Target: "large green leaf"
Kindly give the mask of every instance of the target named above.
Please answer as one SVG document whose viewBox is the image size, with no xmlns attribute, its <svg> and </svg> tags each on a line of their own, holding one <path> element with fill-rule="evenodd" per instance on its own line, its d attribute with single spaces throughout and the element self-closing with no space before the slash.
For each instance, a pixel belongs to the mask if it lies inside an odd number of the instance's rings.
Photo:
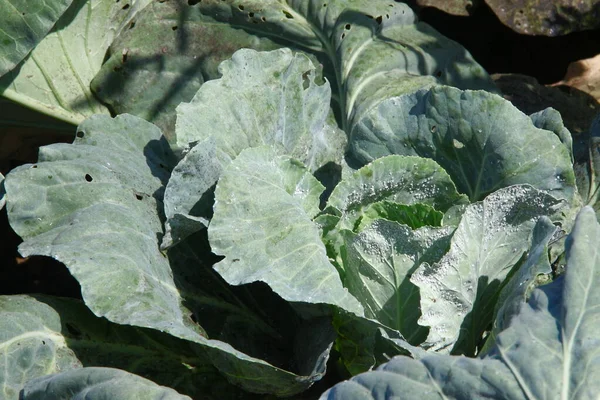
<svg viewBox="0 0 600 400">
<path fill-rule="evenodd" d="M 345 134 L 328 120 L 331 89 L 327 82 L 316 84 L 316 68 L 308 57 L 300 53 L 294 54 L 287 48 L 268 52 L 257 52 L 245 48 L 235 53 L 231 59 L 218 66 L 223 78 L 208 82 L 203 85 L 190 103 L 182 103 L 177 109 L 177 145 L 185 147 L 191 142 L 201 141 L 212 137 L 216 141 L 217 159 L 225 161 L 231 161 L 245 148 L 271 144 L 280 144 L 290 156 L 302 161 L 312 172 L 329 162 L 341 162 L 346 144 Z"/>
<path fill-rule="evenodd" d="M 93 96 L 89 85 L 101 67 L 107 49 L 117 33 L 125 28 L 138 11 L 150 3 L 150 0 L 126 0 L 122 2 L 113 0 L 75 0 L 71 6 L 58 21 L 52 30 L 35 48 L 26 60 L 0 80 L 0 92 L 4 96 L 41 112 L 74 124 L 82 122 L 85 117 L 98 113 L 108 114 L 108 109 Z"/>
<path fill-rule="evenodd" d="M 244 150 L 226 169 L 216 188 L 215 197 L 215 212 L 209 228 L 209 237 L 212 249 L 216 253 L 226 258 L 215 266 L 218 272 L 230 283 L 235 285 L 257 281 L 266 282 L 275 292 L 288 301 L 331 304 L 359 315 L 363 313 L 361 305 L 343 286 L 337 270 L 329 261 L 317 227 L 311 220 L 319 211 L 319 198 L 324 188 L 301 163 L 287 156 L 278 156 L 276 151 L 269 147 L 259 147 Z"/>
<path fill-rule="evenodd" d="M 444 215 L 430 206 L 425 204 L 419 203 L 411 205 L 400 204 L 388 201 L 382 201 L 371 204 L 365 209 L 362 217 L 356 231 L 359 232 L 375 220 L 384 219 L 406 225 L 413 229 L 417 229 L 424 226 L 441 226 Z"/>
<path fill-rule="evenodd" d="M 579 191 L 585 204 L 593 207 L 597 213 L 600 209 L 600 203 L 598 200 L 600 197 L 600 116 L 594 119 L 589 129 L 589 137 L 578 142 L 579 156 L 575 161 L 575 169 L 577 173 L 577 182 Z"/>
<path fill-rule="evenodd" d="M 512 317 L 517 314 L 522 303 L 528 300 L 533 290 L 540 285 L 548 283 L 551 278 L 552 269 L 548 258 L 549 252 L 549 244 L 557 230 L 556 226 L 552 222 L 548 217 L 541 217 L 534 228 L 531 249 L 529 250 L 527 260 L 510 279 L 499 294 L 495 309 L 494 325 L 486 341 L 485 347 L 480 354 L 484 353 L 488 349 L 495 343 L 495 337 L 510 324 Z"/>
<path fill-rule="evenodd" d="M 4 328 L 0 341 L 1 362 L 0 393 L 5 400 L 19 399 L 19 391 L 34 378 L 88 366 L 102 366 L 122 369 L 149 378 L 160 384 L 172 387 L 191 396 L 203 395 L 212 398 L 218 398 L 225 393 L 238 394 L 242 391 L 227 383 L 210 362 L 202 349 L 192 343 L 152 330 L 114 324 L 105 319 L 94 316 L 88 308 L 79 301 L 37 295 L 33 297 L 21 295 L 0 297 L 0 313 Z"/>
<path fill-rule="evenodd" d="M 228 352 L 209 350 L 211 360 L 227 377 L 232 382 L 240 385 L 247 390 L 259 393 L 275 393 L 282 396 L 288 396 L 304 390 L 325 374 L 327 361 L 335 336 L 331 323 L 327 318 L 301 318 L 291 305 L 273 292 L 266 284 L 259 282 L 247 285 L 235 286 L 228 285 L 212 267 L 215 257 L 211 253 L 205 230 L 190 236 L 168 251 L 168 255 L 177 286 L 187 306 L 193 313 L 192 318 L 205 329 L 212 341 L 212 346 L 218 348 L 216 339 L 238 350 L 234 354 L 246 362 L 233 359 Z"/>
<path fill-rule="evenodd" d="M 336 348 L 341 357 L 341 361 L 351 375 L 355 375 L 370 370 L 376 365 L 380 365 L 396 355 L 408 355 L 416 357 L 424 350 L 412 346 L 396 331 L 386 327 L 376 320 L 359 317 L 353 314 L 340 311 L 334 313 L 333 322 L 337 333 Z"/>
<path fill-rule="evenodd" d="M 346 243 L 342 238 L 351 232 L 358 233 L 370 218 L 383 218 L 383 215 L 372 215 L 376 206 L 392 207 L 397 208 L 402 206 L 417 207 L 431 206 L 433 211 L 440 210 L 445 212 L 454 205 L 466 205 L 469 199 L 457 192 L 453 182 L 443 169 L 433 160 L 417 157 L 392 155 L 378 159 L 347 176 L 335 187 L 328 200 L 326 212 L 335 214 L 335 217 L 328 217 L 327 229 L 323 229 L 323 239 L 327 246 L 329 256 L 334 259 L 338 268 L 343 269 L 343 256 Z M 407 225 L 411 218 L 407 220 L 395 220 Z M 324 222 L 324 216 L 319 216 L 317 222 Z M 411 213 L 416 212 L 418 208 L 412 208 Z M 426 225 L 424 219 L 419 225 Z M 403 218 L 397 212 L 396 217 Z"/>
<path fill-rule="evenodd" d="M 121 370 L 109 368 L 90 367 L 37 378 L 28 383 L 23 391 L 21 399 L 26 400 L 61 400 L 67 398 L 103 399 L 107 398 L 126 399 L 140 398 L 151 400 L 191 400 L 190 397 L 181 395 L 171 388 L 160 386 L 149 380 Z"/>
<path fill-rule="evenodd" d="M 600 293 L 595 289 L 600 283 L 600 259 L 598 252 L 600 241 L 600 226 L 592 209 L 586 206 L 580 213 L 568 241 L 566 275 L 546 286 L 534 290 L 528 302 L 521 302 L 519 309 L 505 330 L 501 332 L 491 353 L 481 359 L 431 354 L 417 360 L 398 356 L 374 371 L 359 375 L 332 388 L 321 396 L 322 400 L 377 399 L 393 397 L 424 400 L 444 398 L 463 400 L 476 398 L 531 399 L 595 399 L 600 389 L 600 367 L 597 335 L 600 307 Z"/>
<path fill-rule="evenodd" d="M 174 141 L 175 109 L 179 103 L 190 101 L 204 81 L 220 77 L 217 66 L 240 48 L 253 48 L 259 50 L 271 50 L 281 47 L 267 38 L 260 38 L 229 25 L 216 23 L 212 15 L 202 15 L 192 2 L 178 1 L 154 1 L 137 15 L 134 21 L 114 40 L 109 50 L 109 56 L 90 86 L 100 99 L 118 113 L 132 113 L 157 124 L 169 139 Z"/>
<path fill-rule="evenodd" d="M 563 144 L 567 149 L 572 161 L 573 161 L 573 139 L 571 133 L 566 127 L 561 116 L 560 112 L 550 107 L 530 115 L 530 117 L 535 127 L 553 132 L 557 135 Z"/>
<path fill-rule="evenodd" d="M 168 185 L 165 197 L 167 217 L 167 235 L 162 246 L 166 247 L 205 225 L 212 212 L 212 188 L 217 181 L 223 168 L 245 148 L 276 144 L 281 145 L 285 153 L 302 161 L 313 171 L 331 162 L 339 163 L 343 157 L 347 137 L 328 120 L 331 91 L 328 83 L 315 84 L 316 70 L 309 58 L 301 54 L 293 54 L 289 49 L 261 52 L 245 49 L 235 53 L 231 60 L 223 62 L 219 68 L 224 77 L 205 83 L 190 103 L 182 103 L 177 109 L 177 142 L 182 148 L 198 142 L 177 166 Z"/>
<path fill-rule="evenodd" d="M 92 117 L 79 126 L 76 140 L 73 145 L 59 144 L 41 148 L 38 164 L 21 166 L 7 175 L 5 185 L 9 202 L 9 220 L 13 228 L 24 240 L 19 249 L 23 256 L 38 254 L 53 257 L 68 266 L 72 275 L 80 282 L 84 299 L 95 314 L 106 317 L 111 321 L 167 331 L 181 337 L 194 340 L 204 334 L 192 324 L 175 288 L 168 262 L 156 247 L 156 236 L 162 234 L 162 224 L 156 209 L 160 204 L 162 188 L 168 179 L 170 166 L 169 149 L 157 128 L 135 117 L 124 115 L 114 118 L 100 116 Z"/>
<path fill-rule="evenodd" d="M 336 186 L 328 200 L 327 206 L 332 207 L 342 212 L 342 218 L 338 228 L 353 229 L 371 205 L 384 200 L 404 205 L 425 204 L 430 205 L 437 210 L 444 212 L 454 205 L 468 203 L 468 199 L 457 192 L 454 184 L 446 172 L 433 160 L 417 157 L 410 157 L 393 155 L 378 159 L 360 169 L 350 176 L 344 179 Z"/>
<path fill-rule="evenodd" d="M 1 0 L 0 5 L 0 46 L 0 77 L 11 70 L 26 57 L 29 52 L 42 40 L 69 6 L 73 0 L 35 0 L 27 1 Z"/>
<path fill-rule="evenodd" d="M 419 289 L 409 279 L 421 263 L 436 263 L 447 251 L 454 228 L 450 227 L 435 228 L 431 227 L 423 227 L 415 230 L 395 222 L 379 219 L 362 230 L 359 234 L 346 236 L 346 250 L 343 258 L 344 282 L 350 291 L 363 305 L 366 317 L 374 319 L 386 326 L 399 331 L 408 342 L 414 345 L 420 344 L 427 337 L 427 329 L 418 325 L 417 321 L 421 316 Z"/>
<path fill-rule="evenodd" d="M 196 277 L 210 267 L 181 252 L 186 248 L 174 248 L 178 253 L 165 255 L 158 248 L 163 233 L 162 194 L 174 162 L 168 143 L 155 126 L 137 117 L 122 115 L 113 119 L 106 116 L 91 117 L 80 126 L 74 144 L 56 144 L 41 148 L 38 164 L 20 166 L 7 175 L 5 182 L 9 220 L 13 228 L 24 240 L 19 249 L 23 255 L 46 255 L 63 262 L 81 285 L 83 297 L 88 307 L 96 314 L 117 323 L 159 330 L 204 346 L 211 362 L 232 381 L 250 391 L 283 395 L 291 395 L 304 390 L 325 373 L 317 368 L 308 375 L 301 375 L 284 369 L 294 367 L 286 364 L 273 365 L 261 358 L 271 349 L 256 350 L 255 342 L 270 343 L 278 343 L 265 333 L 264 322 L 239 302 L 238 296 L 225 297 L 217 290 L 227 285 L 208 276 Z M 327 349 L 314 345 L 299 356 L 299 362 L 310 356 L 324 368 L 323 358 L 328 356 Z M 211 318 L 203 319 L 204 314 L 213 315 L 211 310 L 217 311 L 227 321 L 215 328 Z M 247 336 L 234 340 L 230 332 L 247 332 Z M 328 331 L 323 327 L 311 338 L 321 340 L 316 334 L 325 335 Z M 289 312 L 287 322 L 294 329 L 298 324 L 291 324 L 292 316 Z M 251 355 L 237 349 L 252 349 Z M 200 248 L 200 242 L 196 241 L 190 246 Z M 194 319 L 202 320 L 203 324 L 194 323 Z M 312 350 L 322 357 L 314 357 Z"/>
<path fill-rule="evenodd" d="M 216 67 L 218 62 L 229 57 L 236 50 L 243 47 L 267 50 L 282 46 L 305 50 L 317 56 L 324 67 L 324 73 L 332 85 L 342 127 L 346 130 L 367 111 L 387 97 L 410 93 L 437 83 L 453 85 L 463 88 L 496 90 L 485 72 L 460 45 L 442 36 L 426 24 L 417 22 L 414 14 L 408 6 L 394 2 L 375 2 L 367 0 L 205 0 L 188 2 L 194 6 L 172 2 L 155 3 L 138 19 L 134 28 L 120 37 L 111 48 L 112 56 L 92 86 L 101 90 L 98 94 L 118 112 L 130 112 L 158 122 L 163 128 L 172 123 L 174 107 L 181 101 L 188 101 L 200 84 L 209 79 L 217 78 Z M 129 49 L 128 62 L 121 62 L 121 53 Z"/>
<path fill-rule="evenodd" d="M 496 191 L 482 201 L 468 206 L 456 231 L 453 235 L 449 252 L 438 262 L 431 265 L 424 262 L 410 279 L 420 289 L 422 316 L 418 323 L 431 328 L 424 346 L 442 352 L 474 354 L 482 334 L 492 320 L 495 301 L 506 277 L 530 246 L 530 238 L 537 219 L 543 215 L 554 216 L 564 203 L 530 186 L 518 185 Z"/>
<path fill-rule="evenodd" d="M 530 184 L 559 198 L 572 199 L 575 193 L 575 181 L 570 154 L 557 135 L 551 132 L 536 128 L 529 117 L 523 114 L 509 102 L 494 94 L 482 91 L 463 91 L 449 87 L 436 87 L 428 91 L 419 91 L 413 95 L 390 98 L 380 104 L 354 127 L 350 139 L 350 148 L 353 156 L 364 162 L 389 154 L 415 155 L 434 159 L 447 171 L 460 191 L 467 194 L 472 201 L 482 200 L 485 196 L 500 188 L 516 184 Z M 531 149 L 533 154 L 523 149 Z"/>
<path fill-rule="evenodd" d="M 460 45 L 442 36 L 426 24 L 418 22 L 413 12 L 406 4 L 389 2 L 375 2 L 367 0 L 225 0 L 205 0 L 196 5 L 204 12 L 223 22 L 242 27 L 256 34 L 266 35 L 294 45 L 323 53 L 330 62 L 332 71 L 326 71 L 326 75 L 335 81 L 336 95 L 343 117 L 342 125 L 346 131 L 369 110 L 388 97 L 411 93 L 418 89 L 438 83 L 454 85 L 464 88 L 483 88 L 494 90 L 493 85 L 483 70 Z"/>
<path fill-rule="evenodd" d="M 178 243 L 190 235 L 208 226 L 208 222 L 212 215 L 212 210 L 214 199 L 214 193 L 213 188 L 222 173 L 223 167 L 217 156 L 215 140 L 211 137 L 191 148 L 174 168 L 165 190 L 164 203 L 166 219 L 166 226 L 165 235 L 162 240 L 161 247 L 164 250 Z"/>
</svg>

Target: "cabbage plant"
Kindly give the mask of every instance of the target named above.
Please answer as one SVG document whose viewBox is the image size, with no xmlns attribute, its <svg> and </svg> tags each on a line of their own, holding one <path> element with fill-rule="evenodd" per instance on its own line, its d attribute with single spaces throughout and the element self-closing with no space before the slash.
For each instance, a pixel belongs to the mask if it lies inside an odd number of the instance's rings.
<svg viewBox="0 0 600 400">
<path fill-rule="evenodd" d="M 393 395 L 398 384 L 414 396 L 442 394 L 459 398 L 476 384 L 482 398 L 536 398 L 534 386 L 552 382 L 568 398 L 579 389 L 593 392 L 592 378 L 575 381 L 522 374 L 505 355 L 526 327 L 521 322 L 534 313 L 542 335 L 554 314 L 543 307 L 560 307 L 571 294 L 555 294 L 574 276 L 589 284 L 582 248 L 598 239 L 583 232 L 596 226 L 592 209 L 584 208 L 566 245 L 566 274 L 563 278 L 565 238 L 579 209 L 594 197 L 580 195 L 574 170 L 572 138 L 556 111 L 549 109 L 527 117 L 499 95 L 485 72 L 463 48 L 421 23 L 407 6 L 396 2 L 346 1 L 203 1 L 186 4 L 139 3 L 114 21 L 118 35 L 89 85 L 115 110 L 132 112 L 113 116 L 93 112 L 78 125 L 73 143 L 40 147 L 38 162 L 14 168 L 0 185 L 11 226 L 24 240 L 18 249 L 23 256 L 42 255 L 61 261 L 80 284 L 83 301 L 40 295 L 0 296 L 2 369 L 0 387 L 4 398 L 232 398 L 300 396 L 333 368 L 343 377 L 358 376 L 322 395 L 334 398 Z M 181 19 L 232 39 L 230 55 L 212 72 L 216 57 L 201 59 L 186 91 L 195 90 L 192 97 L 156 111 L 135 89 L 107 90 L 149 44 L 141 41 L 141 27 L 150 27 L 165 8 L 188 10 Z M 146 77 L 150 82 L 165 71 L 130 71 L 131 83 Z M 181 72 L 188 53 L 183 52 L 164 68 Z M 577 331 L 563 335 L 573 355 L 578 354 Z M 580 324 L 593 324 L 593 316 L 579 310 Z M 466 372 L 453 381 L 455 359 Z M 147 93 L 149 100 L 166 89 L 159 84 Z M 62 20 L 74 38 L 78 28 Z M 385 367 L 361 375 L 396 356 Z"/>
</svg>

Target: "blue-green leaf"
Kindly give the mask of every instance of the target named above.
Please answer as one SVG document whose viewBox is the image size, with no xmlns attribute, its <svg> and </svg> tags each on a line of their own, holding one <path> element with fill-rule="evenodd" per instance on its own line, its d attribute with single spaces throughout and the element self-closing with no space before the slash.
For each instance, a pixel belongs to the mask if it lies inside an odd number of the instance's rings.
<svg viewBox="0 0 600 400">
<path fill-rule="evenodd" d="M 468 206 L 452 239 L 449 252 L 439 261 L 433 264 L 423 263 L 410 280 L 420 288 L 422 316 L 418 323 L 431 328 L 424 346 L 436 351 L 474 354 L 481 335 L 493 318 L 494 304 L 504 280 L 530 246 L 531 234 L 538 218 L 545 216 L 554 216 L 565 203 L 529 186 L 517 185 L 496 191 L 481 201 Z"/>
<path fill-rule="evenodd" d="M 433 160 L 417 157 L 410 157 L 394 155 L 378 159 L 360 169 L 350 176 L 344 179 L 336 186 L 328 200 L 327 206 L 332 207 L 342 212 L 342 218 L 338 227 L 353 230 L 368 207 L 373 204 L 384 200 L 406 205 L 422 204 L 431 205 L 434 209 L 444 212 L 454 205 L 468 203 L 468 199 L 457 192 L 454 184 L 446 172 Z"/>
<path fill-rule="evenodd" d="M 61 400 L 67 398 L 103 399 L 111 398 L 118 399 L 130 399 L 167 400 L 191 400 L 191 398 L 180 394 L 173 389 L 159 385 L 147 379 L 118 369 L 97 367 L 90 367 L 37 378 L 29 382 L 23 391 L 21 399 L 26 400 Z"/>
<path fill-rule="evenodd" d="M 572 200 L 576 193 L 574 173 L 569 152 L 556 133 L 536 128 L 530 118 L 515 108 L 511 103 L 497 95 L 482 91 L 463 91 L 449 87 L 437 86 L 428 91 L 423 90 L 408 96 L 392 97 L 382 102 L 354 127 L 350 137 L 350 153 L 363 163 L 389 154 L 416 155 L 433 159 L 448 172 L 460 192 L 467 194 L 471 201 L 476 201 L 501 188 L 517 184 L 530 184 L 558 198 Z M 531 149 L 532 153 L 523 149 Z"/>
<path fill-rule="evenodd" d="M 396 357 L 376 370 L 362 374 L 335 386 L 321 396 L 321 400 L 402 398 L 420 400 L 447 398 L 462 400 L 477 398 L 499 398 L 515 400 L 536 399 L 545 400 L 560 399 L 590 399 L 596 397 L 600 389 L 600 367 L 597 335 L 600 307 L 600 293 L 595 289 L 600 283 L 600 259 L 598 251 L 600 240 L 600 229 L 594 210 L 586 206 L 578 216 L 573 230 L 567 241 L 567 266 L 565 275 L 550 284 L 534 290 L 527 302 L 522 302 L 505 330 L 499 333 L 496 343 L 491 352 L 479 359 L 433 354 L 415 360 L 405 357 Z"/>
<path fill-rule="evenodd" d="M 94 114 L 109 114 L 108 109 L 92 94 L 90 83 L 100 69 L 105 57 L 106 51 L 116 35 L 127 26 L 140 9 L 149 4 L 151 0 L 127 0 L 120 2 L 113 0 L 75 0 L 69 8 L 56 23 L 51 31 L 32 51 L 30 55 L 18 66 L 0 79 L 0 92 L 3 96 L 40 112 L 75 125 L 81 123 L 85 118 Z M 34 3 L 29 0 L 25 3 Z M 61 2 L 51 1 L 56 4 Z"/>
<path fill-rule="evenodd" d="M 27 55 L 46 35 L 69 6 L 73 0 L 36 0 L 24 1 L 2 0 L 0 4 L 0 25 L 2 29 L 0 33 L 0 76 L 4 75 L 24 59 Z"/>
<path fill-rule="evenodd" d="M 324 188 L 301 163 L 287 156 L 281 156 L 271 147 L 260 147 L 244 150 L 225 170 L 217 186 L 215 194 L 215 212 L 209 228 L 209 237 L 212 249 L 216 253 L 226 258 L 215 266 L 217 270 L 229 283 L 236 285 L 257 281 L 266 282 L 275 292 L 288 301 L 331 304 L 362 316 L 362 306 L 343 286 L 337 270 L 329 261 L 317 226 L 311 220 L 319 211 L 319 197 Z"/>
</svg>

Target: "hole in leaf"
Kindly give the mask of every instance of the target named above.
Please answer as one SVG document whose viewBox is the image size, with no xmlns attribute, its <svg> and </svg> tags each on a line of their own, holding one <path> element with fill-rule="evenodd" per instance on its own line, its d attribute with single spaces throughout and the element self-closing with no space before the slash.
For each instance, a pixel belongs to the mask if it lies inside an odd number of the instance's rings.
<svg viewBox="0 0 600 400">
<path fill-rule="evenodd" d="M 135 21 L 133 21 L 129 24 L 128 29 L 131 29 L 135 27 Z"/>
<path fill-rule="evenodd" d="M 126 4 L 121 8 L 124 10 L 126 10 L 130 8 L 130 4 Z"/>
<path fill-rule="evenodd" d="M 143 196 L 141 194 L 135 193 L 135 195 L 136 199 L 140 201 L 143 200 Z"/>
<path fill-rule="evenodd" d="M 79 138 L 83 138 L 85 134 L 84 133 L 83 131 L 78 131 L 76 134 L 77 137 Z"/>
<path fill-rule="evenodd" d="M 176 31 L 178 28 L 178 26 L 173 26 L 171 29 L 174 31 Z"/>
<path fill-rule="evenodd" d="M 124 49 L 122 53 L 122 63 L 123 63 L 127 62 L 128 54 L 128 50 L 126 49 Z"/>
<path fill-rule="evenodd" d="M 288 12 L 284 10 L 281 12 L 283 12 L 286 17 L 286 18 L 291 19 L 293 19 L 293 16 Z"/>
<path fill-rule="evenodd" d="M 345 27 L 346 30 L 350 30 L 351 28 L 351 24 L 346 24 Z"/>
<path fill-rule="evenodd" d="M 242 11 L 244 10 L 244 6 L 242 5 L 238 5 L 238 9 Z"/>
<path fill-rule="evenodd" d="M 253 12 L 249 12 L 248 15 L 250 18 L 253 18 L 255 14 Z"/>
<path fill-rule="evenodd" d="M 45 345 L 46 345 L 46 344 L 45 340 L 42 340 L 42 344 Z"/>
<path fill-rule="evenodd" d="M 201 0 L 188 0 L 188 4 L 189 6 L 193 6 L 201 2 Z"/>
<path fill-rule="evenodd" d="M 346 35 L 346 33 L 342 33 L 341 38 L 342 39 L 344 39 Z"/>
<path fill-rule="evenodd" d="M 261 20 L 264 22 L 266 22 L 266 18 L 264 17 L 265 16 L 261 17 Z"/>
<path fill-rule="evenodd" d="M 430 130 L 431 130 L 432 133 L 436 132 L 437 128 L 435 125 L 433 125 Z"/>
<path fill-rule="evenodd" d="M 32 167 L 33 168 L 37 168 L 37 165 L 34 164 Z"/>
<path fill-rule="evenodd" d="M 383 20 L 382 16 L 379 16 L 375 19 L 378 24 L 381 24 Z"/>
<path fill-rule="evenodd" d="M 93 179 L 91 175 L 87 174 L 85 176 L 85 180 L 88 182 L 92 182 Z"/>
<path fill-rule="evenodd" d="M 303 89 L 305 89 L 305 90 L 309 87 L 310 83 L 309 74 L 310 76 L 310 71 L 306 71 L 302 74 L 303 84 Z"/>
<path fill-rule="evenodd" d="M 324 2 L 323 7 L 327 7 L 327 3 L 325 3 Z"/>
</svg>

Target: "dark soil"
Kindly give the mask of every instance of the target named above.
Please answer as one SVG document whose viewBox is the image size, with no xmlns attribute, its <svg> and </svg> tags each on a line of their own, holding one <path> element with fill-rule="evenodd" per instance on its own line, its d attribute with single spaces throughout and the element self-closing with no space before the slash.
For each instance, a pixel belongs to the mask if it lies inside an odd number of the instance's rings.
<svg viewBox="0 0 600 400">
<path fill-rule="evenodd" d="M 485 4 L 476 8 L 471 16 L 467 17 L 452 16 L 433 8 L 426 8 L 421 11 L 421 20 L 429 24 L 446 36 L 462 44 L 483 67 L 489 74 L 502 73 L 517 73 L 535 77 L 541 84 L 550 84 L 561 80 L 565 74 L 568 64 L 574 61 L 595 56 L 600 52 L 600 30 L 576 32 L 564 36 L 554 37 L 520 35 L 503 25 L 491 10 Z"/>
</svg>

